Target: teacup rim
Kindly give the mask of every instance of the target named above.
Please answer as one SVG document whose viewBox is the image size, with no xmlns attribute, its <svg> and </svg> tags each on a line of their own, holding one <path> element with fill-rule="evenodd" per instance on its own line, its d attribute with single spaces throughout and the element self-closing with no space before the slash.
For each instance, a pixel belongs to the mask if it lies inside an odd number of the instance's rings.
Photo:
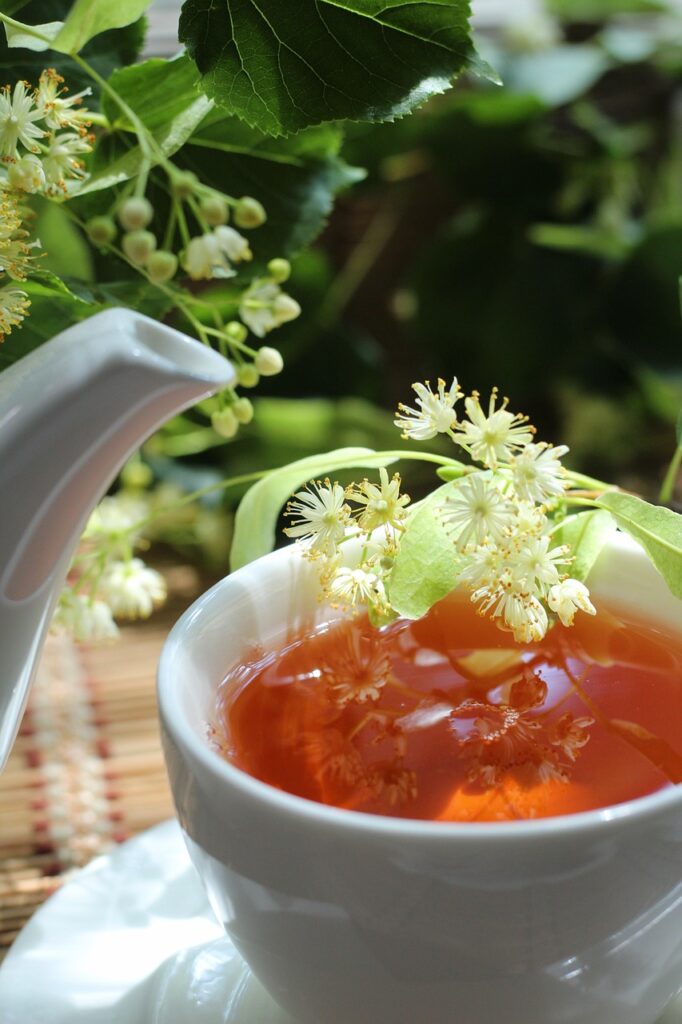
<svg viewBox="0 0 682 1024">
<path fill-rule="evenodd" d="M 606 807 L 577 813 L 503 822 L 446 822 L 404 817 L 395 817 L 342 809 L 289 793 L 260 780 L 227 761 L 203 739 L 179 712 L 179 702 L 173 709 L 172 686 L 174 649 L 181 644 L 188 630 L 196 626 L 204 609 L 240 574 L 239 569 L 216 583 L 193 602 L 173 626 L 163 646 L 157 671 L 157 691 L 160 713 L 166 727 L 180 747 L 188 750 L 201 766 L 223 784 L 227 784 L 279 812 L 301 817 L 310 823 L 340 827 L 346 831 L 358 830 L 366 834 L 442 840 L 480 841 L 483 837 L 509 840 L 581 833 L 620 824 L 634 824 L 682 804 L 682 784 L 676 784 L 646 795 Z M 258 561 L 286 559 L 296 550 L 293 545 L 271 553 Z M 615 542 L 633 550 L 634 541 L 620 533 Z M 643 560 L 646 555 L 636 546 Z"/>
</svg>

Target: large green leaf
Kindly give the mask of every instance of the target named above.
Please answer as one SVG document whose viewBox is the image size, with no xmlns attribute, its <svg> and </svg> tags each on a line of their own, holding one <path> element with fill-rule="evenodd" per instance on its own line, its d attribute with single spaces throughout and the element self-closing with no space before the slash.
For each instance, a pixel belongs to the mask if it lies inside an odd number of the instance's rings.
<svg viewBox="0 0 682 1024">
<path fill-rule="evenodd" d="M 271 551 L 275 545 L 277 520 L 284 504 L 300 486 L 308 482 L 348 468 L 377 468 L 391 464 L 397 460 L 367 448 L 358 447 L 341 449 L 302 459 L 272 472 L 250 488 L 240 504 L 235 519 L 234 535 L 230 559 L 232 570 L 237 569 Z"/>
<path fill-rule="evenodd" d="M 615 529 L 612 517 L 606 510 L 596 509 L 568 516 L 554 537 L 557 544 L 568 544 L 575 559 L 567 570 L 572 578 L 582 581 L 586 580 L 609 536 Z"/>
<path fill-rule="evenodd" d="M 682 516 L 666 508 L 652 505 L 635 496 L 618 492 L 607 492 L 597 499 L 598 505 L 611 513 L 619 526 L 641 544 L 665 580 L 671 592 L 678 598 L 682 598 Z"/>
<path fill-rule="evenodd" d="M 151 59 L 141 64 L 121 69 L 111 76 L 110 84 L 141 119 L 154 136 L 163 154 L 168 157 L 179 150 L 211 109 L 213 102 L 196 90 L 196 72 L 191 62 L 182 56 L 173 60 Z M 118 185 L 137 174 L 142 162 L 142 152 L 137 144 L 128 150 L 116 143 L 120 155 L 116 156 L 112 149 L 110 136 L 105 135 L 100 137 L 93 161 L 96 170 L 79 191 L 81 195 Z M 103 109 L 116 129 L 133 130 L 126 116 L 112 97 L 106 94 L 102 98 Z"/>
<path fill-rule="evenodd" d="M 286 138 L 272 138 L 215 108 L 191 136 L 179 159 L 184 166 L 198 174 L 203 182 L 233 195 L 253 194 L 265 205 L 268 217 L 266 224 L 258 230 L 256 252 L 289 254 L 298 252 L 312 241 L 323 227 L 332 208 L 334 195 L 364 177 L 364 172 L 345 163 L 339 155 L 343 135 L 338 127 L 329 125 L 311 128 Z"/>
<path fill-rule="evenodd" d="M 104 307 L 97 303 L 91 303 L 74 294 L 64 283 L 50 273 L 42 273 L 39 278 L 21 283 L 21 289 L 27 293 L 31 303 L 29 314 L 24 321 L 21 328 L 15 328 L 0 347 L 0 370 L 4 369 L 70 326 L 98 312 Z"/>
<path fill-rule="evenodd" d="M 181 13 L 179 34 L 202 73 L 204 89 L 224 107 L 255 127 L 275 135 L 338 119 L 381 121 L 403 116 L 433 95 L 447 90 L 453 78 L 472 60 L 473 49 L 469 33 L 470 0 L 295 0 L 186 0 Z"/>
<path fill-rule="evenodd" d="M 0 29 L 0 68 L 5 72 L 0 78 L 0 84 L 22 78 L 36 84 L 41 71 L 47 64 L 63 75 L 71 93 L 77 92 L 93 83 L 85 71 L 70 56 L 52 51 L 48 59 L 44 53 L 20 48 L 8 48 L 4 32 Z M 87 44 L 80 55 L 104 78 L 108 78 L 115 68 L 136 61 L 144 41 L 146 19 L 142 18 L 132 24 L 120 29 L 111 29 L 98 35 Z M 71 0 L 31 0 L 21 6 L 23 20 L 33 25 L 65 20 L 71 6 Z M 8 5 L 7 0 L 0 0 L 0 11 L 11 15 L 18 5 Z M 86 101 L 89 107 L 96 107 L 95 97 L 91 97 Z"/>
<path fill-rule="evenodd" d="M 49 49 L 68 55 L 78 54 L 92 38 L 106 31 L 125 27 L 138 20 L 150 4 L 152 0 L 76 0 L 70 9 L 64 22 L 34 23 L 27 22 L 6 29 L 9 46 L 27 47 L 37 51 Z"/>
<path fill-rule="evenodd" d="M 403 537 L 388 583 L 388 593 L 392 608 L 402 616 L 409 619 L 419 619 L 438 601 L 455 588 L 460 567 L 460 560 L 453 542 L 442 522 L 441 509 L 445 499 L 458 484 L 450 483 L 439 488 L 416 507 L 408 521 L 408 528 Z"/>
</svg>

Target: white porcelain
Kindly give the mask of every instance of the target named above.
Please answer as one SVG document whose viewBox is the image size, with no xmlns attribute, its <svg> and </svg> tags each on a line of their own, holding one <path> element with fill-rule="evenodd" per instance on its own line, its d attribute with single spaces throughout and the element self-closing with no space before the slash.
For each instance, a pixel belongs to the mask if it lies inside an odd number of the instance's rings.
<svg viewBox="0 0 682 1024">
<path fill-rule="evenodd" d="M 31 918 L 0 967 L 0 1023 L 5 1024 L 295 1024 L 291 1017 L 278 1008 L 249 970 L 214 917 L 197 874 L 191 864 L 175 820 L 153 828 L 92 863 L 72 879 Z M 682 1024 L 682 999 L 669 1008 L 657 1024 Z"/>
<path fill-rule="evenodd" d="M 205 884 L 212 907 L 246 961 L 277 1002 L 303 1024 L 645 1024 L 655 1022 L 682 982 L 682 786 L 603 810 L 554 819 L 502 824 L 450 824 L 394 819 L 338 810 L 278 791 L 239 771 L 212 751 L 205 737 L 218 683 L 257 641 L 267 642 L 312 621 L 319 612 L 311 569 L 295 548 L 282 550 L 242 569 L 210 590 L 178 622 L 164 647 L 159 670 L 159 697 L 164 745 L 177 812 L 191 857 Z M 590 583 L 596 598 L 637 610 L 669 628 L 682 629 L 682 608 L 635 544 L 618 534 L 601 555 Z"/>
<path fill-rule="evenodd" d="M 211 912 L 199 879 L 189 860 L 177 823 L 173 820 L 144 833 L 91 864 L 72 879 L 35 914 L 12 947 L 0 970 L 0 1024 L 292 1024 L 291 1018 L 278 1008 L 247 968 Z M 678 1014 L 669 1024 L 682 1024 Z"/>
<path fill-rule="evenodd" d="M 35 666 L 52 611 L 87 516 L 127 458 L 153 430 L 172 415 L 234 381 L 234 370 L 224 358 L 191 338 L 130 310 L 111 308 L 68 329 L 0 374 L 0 495 L 2 499 L 2 524 L 0 528 L 0 771 L 4 766 L 20 721 Z"/>
</svg>

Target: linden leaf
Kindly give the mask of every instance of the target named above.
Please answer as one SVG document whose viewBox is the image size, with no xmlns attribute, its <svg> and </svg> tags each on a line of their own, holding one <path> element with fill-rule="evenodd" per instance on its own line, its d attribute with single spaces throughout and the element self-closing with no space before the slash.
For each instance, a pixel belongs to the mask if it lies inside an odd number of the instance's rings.
<svg viewBox="0 0 682 1024">
<path fill-rule="evenodd" d="M 609 536 L 615 529 L 612 516 L 604 510 L 599 509 L 583 512 L 567 517 L 555 535 L 557 545 L 568 544 L 575 559 L 566 570 L 571 577 L 582 582 L 586 580 Z"/>
<path fill-rule="evenodd" d="M 5 24 L 7 44 L 10 48 L 22 48 L 40 52 L 50 48 L 52 42 L 59 34 L 65 23 L 59 21 L 35 25 L 28 25 L 20 23 L 13 25 Z"/>
<path fill-rule="evenodd" d="M 476 60 L 469 32 L 470 0 L 298 0 L 294 3 L 277 0 L 185 0 L 180 17 L 179 36 L 201 72 L 203 89 L 227 110 L 253 126 L 274 135 L 291 133 L 312 125 L 334 120 L 389 121 L 407 114 L 431 96 L 448 90 L 454 77 Z"/>
<path fill-rule="evenodd" d="M 414 619 L 420 618 L 436 603 L 455 588 L 462 561 L 451 538 L 443 524 L 440 510 L 446 497 L 456 485 L 447 484 L 435 491 L 424 501 L 415 507 L 409 519 L 388 582 L 388 595 L 392 608 L 405 618 Z"/>
<path fill-rule="evenodd" d="M 610 512 L 619 527 L 630 534 L 644 549 L 674 595 L 682 599 L 682 516 L 666 508 L 652 505 L 633 495 L 613 491 L 604 493 L 596 499 L 598 505 Z"/>
<path fill-rule="evenodd" d="M 63 53 L 71 54 L 78 53 L 91 38 L 110 29 L 122 28 L 136 21 L 151 4 L 151 0 L 77 0 L 72 6 L 61 30 L 51 43 L 51 48 Z"/>
<path fill-rule="evenodd" d="M 377 468 L 390 465 L 398 458 L 378 453 L 369 448 L 356 447 L 341 449 L 305 458 L 273 471 L 250 488 L 240 504 L 235 517 L 234 532 L 230 560 L 233 571 L 271 551 L 275 546 L 277 522 L 282 507 L 297 489 L 312 480 L 321 478 L 340 470 L 352 468 Z"/>
</svg>

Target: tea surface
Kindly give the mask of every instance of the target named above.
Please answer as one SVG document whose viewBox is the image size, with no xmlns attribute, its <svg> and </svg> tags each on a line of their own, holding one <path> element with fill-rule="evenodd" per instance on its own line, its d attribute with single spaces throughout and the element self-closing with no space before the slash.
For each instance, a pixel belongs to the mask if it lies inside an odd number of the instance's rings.
<svg viewBox="0 0 682 1024">
<path fill-rule="evenodd" d="M 400 621 L 377 632 L 364 617 L 340 620 L 264 653 L 228 676 L 220 688 L 213 739 L 223 756 L 248 773 L 282 790 L 341 808 L 386 815 L 442 821 L 483 822 L 564 815 L 617 804 L 682 782 L 682 640 L 602 609 L 595 620 L 583 616 L 571 630 L 556 625 L 541 644 L 522 646 L 475 613 L 470 603 L 452 595 L 417 623 Z"/>
</svg>

